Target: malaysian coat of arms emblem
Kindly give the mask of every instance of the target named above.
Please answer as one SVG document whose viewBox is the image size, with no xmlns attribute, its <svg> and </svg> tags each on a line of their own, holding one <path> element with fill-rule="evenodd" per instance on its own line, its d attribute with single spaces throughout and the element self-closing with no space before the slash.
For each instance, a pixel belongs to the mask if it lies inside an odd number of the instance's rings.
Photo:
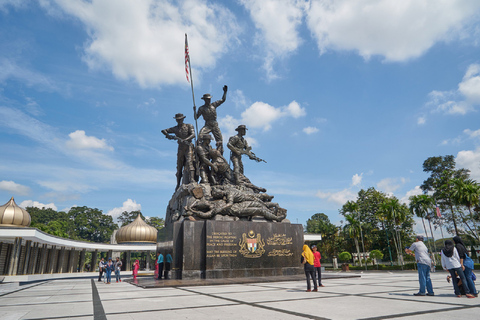
<svg viewBox="0 0 480 320">
<path fill-rule="evenodd" d="M 260 234 L 255 235 L 255 231 L 251 230 L 247 233 L 243 233 L 242 238 L 239 243 L 240 248 L 239 252 L 246 258 L 260 258 L 265 252 L 265 248 L 264 250 L 265 243 Z"/>
</svg>

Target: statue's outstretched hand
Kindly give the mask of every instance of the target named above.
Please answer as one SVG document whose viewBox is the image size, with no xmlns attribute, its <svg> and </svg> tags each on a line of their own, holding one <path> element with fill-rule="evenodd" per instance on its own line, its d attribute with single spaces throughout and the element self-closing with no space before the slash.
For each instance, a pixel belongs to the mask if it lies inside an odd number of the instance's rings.
<svg viewBox="0 0 480 320">
<path fill-rule="evenodd" d="M 223 90 L 225 92 L 227 92 L 228 88 L 228 86 L 226 85 L 224 85 Z"/>
</svg>

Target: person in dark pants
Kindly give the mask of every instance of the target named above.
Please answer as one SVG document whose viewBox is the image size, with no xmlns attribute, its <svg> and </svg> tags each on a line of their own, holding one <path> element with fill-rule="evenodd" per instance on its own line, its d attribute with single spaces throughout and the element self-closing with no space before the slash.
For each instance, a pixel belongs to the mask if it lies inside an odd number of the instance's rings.
<svg viewBox="0 0 480 320">
<path fill-rule="evenodd" d="M 158 279 L 161 280 L 162 278 L 163 271 L 164 267 L 164 259 L 163 254 L 159 253 L 157 261 L 158 271 Z"/>
<path fill-rule="evenodd" d="M 321 274 L 321 265 L 320 261 L 321 259 L 321 255 L 319 251 L 318 253 L 317 247 L 316 245 L 312 245 L 312 250 L 314 257 L 314 265 L 316 276 L 317 276 L 318 284 L 319 287 L 324 287 L 323 283 L 322 285 Z"/>
<path fill-rule="evenodd" d="M 104 258 L 101 258 L 100 262 L 99 263 L 99 273 L 98 282 L 101 282 L 102 280 L 102 276 L 104 271 L 105 263 Z"/>
<path fill-rule="evenodd" d="M 314 256 L 308 245 L 304 245 L 303 247 L 302 260 L 303 265 L 304 263 L 304 268 L 306 277 L 307 285 L 307 292 L 312 292 L 311 287 L 310 278 L 312 278 L 314 285 L 314 290 L 312 291 L 318 291 L 316 278 L 314 264 Z"/>
<path fill-rule="evenodd" d="M 164 279 L 169 279 L 169 272 L 171 269 L 171 264 L 173 260 L 171 255 L 168 253 L 165 258 L 165 266 Z"/>
<path fill-rule="evenodd" d="M 472 275 L 473 269 L 466 263 L 464 263 L 468 257 L 468 252 L 462 240 L 459 236 L 452 237 L 454 242 L 460 258 L 460 262 L 462 267 L 467 284 L 469 288 L 470 293 L 475 296 L 478 297 L 478 293 L 476 289 L 474 281 L 472 279 Z"/>
</svg>

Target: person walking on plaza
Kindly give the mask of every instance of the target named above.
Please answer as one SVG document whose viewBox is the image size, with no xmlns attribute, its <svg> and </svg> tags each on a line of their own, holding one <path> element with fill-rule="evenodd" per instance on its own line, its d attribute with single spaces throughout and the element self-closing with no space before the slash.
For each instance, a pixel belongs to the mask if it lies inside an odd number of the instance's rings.
<svg viewBox="0 0 480 320">
<path fill-rule="evenodd" d="M 106 283 L 109 284 L 111 283 L 111 274 L 115 267 L 114 262 L 113 264 L 111 257 L 110 259 L 109 257 L 108 262 L 105 266 L 106 278 Z"/>
<path fill-rule="evenodd" d="M 138 258 L 137 260 L 135 260 L 133 267 L 133 273 L 132 271 L 133 277 L 134 281 L 137 277 L 139 268 L 140 268 L 139 262 Z"/>
<path fill-rule="evenodd" d="M 306 277 L 307 285 L 307 292 L 312 292 L 311 288 L 310 277 L 312 278 L 314 285 L 314 290 L 312 291 L 318 291 L 314 265 L 314 256 L 308 245 L 304 245 L 303 247 L 302 260 L 302 264 L 304 264 L 304 269 Z"/>
<path fill-rule="evenodd" d="M 104 271 L 105 263 L 104 258 L 101 258 L 100 262 L 99 263 L 99 273 L 98 282 L 101 282 L 102 280 L 102 276 Z"/>
<path fill-rule="evenodd" d="M 119 280 L 121 283 L 121 276 L 120 274 L 121 268 L 123 264 L 119 257 L 116 258 L 115 267 L 115 271 L 116 281 L 118 284 Z"/>
<path fill-rule="evenodd" d="M 457 274 L 460 278 L 464 290 L 467 298 L 475 298 L 475 296 L 471 294 L 460 262 L 460 258 L 457 250 L 451 240 L 445 240 L 445 247 L 441 251 L 441 261 L 443 269 L 449 272 L 452 278 L 455 279 Z M 455 294 L 458 298 L 462 296 L 458 286 L 457 281 L 452 281 L 454 289 Z"/>
<path fill-rule="evenodd" d="M 472 259 L 468 256 L 468 252 L 463 242 L 459 236 L 455 236 L 453 239 L 454 243 L 459 255 L 460 261 L 464 274 L 470 293 L 477 297 L 478 297 L 478 293 L 476 289 L 475 284 L 472 278 L 473 268 L 473 263 Z"/>
<path fill-rule="evenodd" d="M 314 257 L 314 264 L 315 272 L 318 282 L 318 286 L 320 287 L 324 287 L 323 283 L 322 285 L 321 274 L 321 265 L 320 261 L 321 259 L 321 255 L 319 251 L 318 252 L 317 247 L 316 245 L 312 245 L 312 250 Z"/>
<path fill-rule="evenodd" d="M 420 288 L 418 293 L 414 293 L 415 296 L 434 296 L 433 285 L 430 276 L 430 270 L 432 263 L 428 253 L 428 249 L 423 242 L 424 238 L 422 235 L 417 235 L 416 240 L 410 247 L 405 249 L 405 252 L 410 255 L 414 256 L 417 263 L 419 282 Z"/>
<path fill-rule="evenodd" d="M 163 254 L 159 253 L 157 261 L 158 271 L 158 280 L 160 280 L 162 279 L 162 275 L 164 267 L 164 259 Z"/>
</svg>

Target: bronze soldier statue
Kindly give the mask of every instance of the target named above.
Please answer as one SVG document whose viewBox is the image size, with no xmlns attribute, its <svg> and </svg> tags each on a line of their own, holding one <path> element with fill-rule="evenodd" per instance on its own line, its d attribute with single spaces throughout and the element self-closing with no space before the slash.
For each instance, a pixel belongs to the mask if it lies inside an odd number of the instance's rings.
<svg viewBox="0 0 480 320">
<path fill-rule="evenodd" d="M 203 134 L 199 136 L 199 144 L 195 147 L 196 155 L 197 153 L 198 163 L 199 175 L 201 179 L 200 183 L 208 184 L 209 183 L 213 185 L 217 183 L 211 171 L 217 171 L 217 166 L 210 161 L 210 152 L 212 149 L 210 145 L 212 138 L 210 134 Z"/>
<path fill-rule="evenodd" d="M 216 184 L 224 185 L 225 184 L 236 184 L 234 174 L 229 165 L 227 160 L 222 156 L 218 150 L 212 149 L 209 152 L 211 163 L 215 166 L 213 174 L 216 182 Z M 253 185 L 249 179 L 245 176 L 239 172 L 238 179 L 238 185 L 242 185 L 251 189 L 255 192 L 266 192 L 267 190 L 263 188 Z"/>
<path fill-rule="evenodd" d="M 219 106 L 225 102 L 228 88 L 226 85 L 223 88 L 224 93 L 221 99 L 211 103 L 211 94 L 204 94 L 202 98 L 205 103 L 198 110 L 197 114 L 195 115 L 197 120 L 202 115 L 206 123 L 201 129 L 198 135 L 207 134 L 212 132 L 216 142 L 216 146 L 219 151 L 223 154 L 223 138 L 217 122 L 217 114 L 216 110 Z"/>
<path fill-rule="evenodd" d="M 161 132 L 170 140 L 177 140 L 178 144 L 177 161 L 177 171 L 176 175 L 177 179 L 177 184 L 175 190 L 179 188 L 181 179 L 182 179 L 184 168 L 188 175 L 187 179 L 183 178 L 183 184 L 187 184 L 194 181 L 194 176 L 195 172 L 193 162 L 193 145 L 191 141 L 195 136 L 194 125 L 184 123 L 185 116 L 181 113 L 177 113 L 174 118 L 177 122 L 177 126 L 162 130 Z"/>
<path fill-rule="evenodd" d="M 239 125 L 235 130 L 239 133 L 234 136 L 230 137 L 229 141 L 227 145 L 231 152 L 230 158 L 233 164 L 235 181 L 236 185 L 240 184 L 240 174 L 243 175 L 244 171 L 242 159 L 243 154 L 249 156 L 249 158 L 258 162 L 266 162 L 266 161 L 255 156 L 247 142 L 243 137 L 246 133 L 247 129 L 245 125 Z"/>
</svg>

